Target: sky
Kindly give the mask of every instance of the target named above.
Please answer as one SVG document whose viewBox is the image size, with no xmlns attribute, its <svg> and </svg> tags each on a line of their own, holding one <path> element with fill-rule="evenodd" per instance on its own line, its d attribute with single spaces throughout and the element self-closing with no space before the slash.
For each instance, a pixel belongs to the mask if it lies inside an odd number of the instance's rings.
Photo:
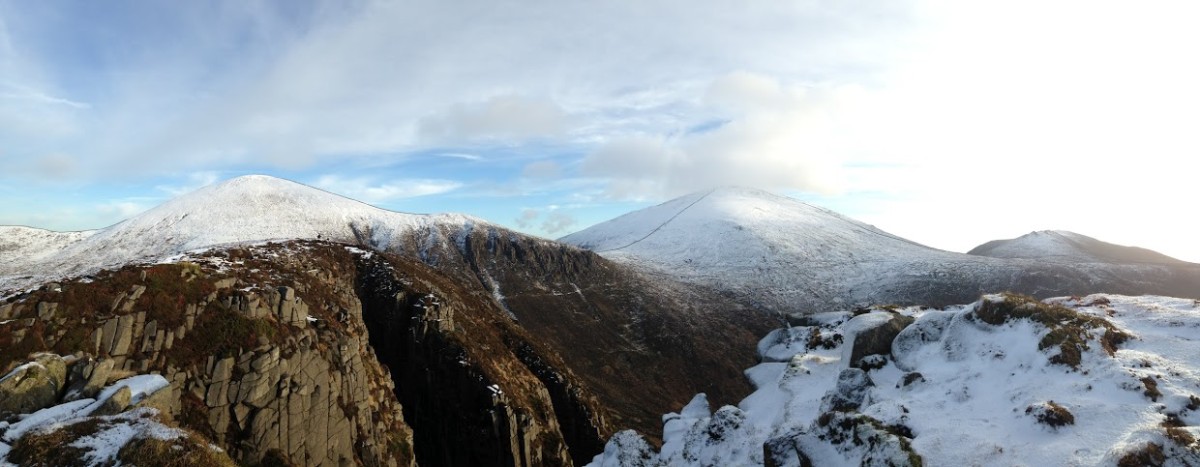
<svg viewBox="0 0 1200 467">
<path fill-rule="evenodd" d="M 0 224 L 63 230 L 100 229 L 203 185 L 246 174 L 268 174 L 311 185 L 391 210 L 410 212 L 460 212 L 552 239 L 627 212 L 716 185 L 755 186 L 831 209 L 923 244 L 953 252 L 1042 229 L 1070 230 L 1115 243 L 1149 248 L 1200 263 L 1195 196 L 1200 156 L 1200 4 L 1193 1 L 1021 0 L 994 2 L 956 0 L 642 1 L 371 1 L 341 0 L 158 2 L 146 0 L 0 0 Z"/>
</svg>

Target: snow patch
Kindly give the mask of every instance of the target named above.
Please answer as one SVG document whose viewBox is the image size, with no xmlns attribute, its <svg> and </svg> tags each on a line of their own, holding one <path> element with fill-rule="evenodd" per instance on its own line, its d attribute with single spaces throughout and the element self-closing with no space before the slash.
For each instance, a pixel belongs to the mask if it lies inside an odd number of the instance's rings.
<svg viewBox="0 0 1200 467">
<path fill-rule="evenodd" d="M 679 413 L 664 416 L 662 451 L 647 454 L 629 434 L 614 439 L 591 465 L 611 465 L 621 459 L 641 459 L 625 465 L 762 465 L 764 444 L 785 456 L 799 448 L 814 465 L 904 464 L 919 455 L 926 465 L 1111 465 L 1131 451 L 1156 442 L 1176 463 L 1194 465 L 1200 464 L 1200 451 L 1171 444 L 1163 425 L 1170 420 L 1194 436 L 1200 432 L 1200 411 L 1195 406 L 1200 394 L 1200 311 L 1193 300 L 1145 296 L 1096 295 L 1077 299 L 1050 299 L 1083 314 L 1105 318 L 1120 330 L 1138 336 L 1108 356 L 1094 334 L 1078 368 L 1049 362 L 1055 349 L 1038 347 L 1050 329 L 1030 319 L 1016 319 L 993 326 L 970 316 L 983 302 L 940 310 L 900 309 L 916 320 L 893 341 L 893 360 L 876 370 L 844 369 L 842 353 L 853 344 L 819 337 L 846 334 L 877 319 L 866 314 L 842 323 L 835 319 L 773 331 L 758 344 L 764 362 L 745 371 L 757 389 L 735 407 L 723 407 L 713 414 L 700 394 Z M 840 411 L 829 411 L 834 395 L 842 395 Z M 1144 380 L 1153 380 L 1158 395 L 1151 394 Z"/>
<path fill-rule="evenodd" d="M 113 416 L 101 417 L 107 426 L 92 435 L 80 438 L 71 443 L 71 447 L 82 448 L 86 450 L 84 458 L 91 465 L 106 465 L 115 461 L 121 448 L 135 439 L 155 439 L 167 441 L 181 438 L 187 436 L 184 431 L 163 425 L 152 418 L 158 411 L 148 408 L 141 408 Z"/>
</svg>

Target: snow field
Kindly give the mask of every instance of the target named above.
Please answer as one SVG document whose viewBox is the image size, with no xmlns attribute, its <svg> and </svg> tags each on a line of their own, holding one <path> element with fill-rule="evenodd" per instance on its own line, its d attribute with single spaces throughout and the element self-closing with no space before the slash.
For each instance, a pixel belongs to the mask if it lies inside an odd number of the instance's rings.
<svg viewBox="0 0 1200 467">
<path fill-rule="evenodd" d="M 1133 336 L 1110 357 L 1101 347 L 1099 331 L 1093 331 L 1078 368 L 1050 362 L 1058 348 L 1038 349 L 1049 328 L 1030 319 L 1014 319 L 995 326 L 972 316 L 982 302 L 940 310 L 900 309 L 899 313 L 917 318 L 894 339 L 891 354 L 882 367 L 866 373 L 873 385 L 860 387 L 862 404 L 851 412 L 830 411 L 830 395 L 838 392 L 839 379 L 849 376 L 847 360 L 857 332 L 887 317 L 888 312 L 876 311 L 853 317 L 846 313 L 818 314 L 815 326 L 797 326 L 772 332 L 758 344 L 762 363 L 745 371 L 757 389 L 737 405 L 712 412 L 701 394 L 679 413 L 666 415 L 662 452 L 634 457 L 629 432 L 614 440 L 593 464 L 605 465 L 620 457 L 645 459 L 621 465 L 763 465 L 763 444 L 782 437 L 794 438 L 815 465 L 882 465 L 883 459 L 904 460 L 881 444 L 839 441 L 821 421 L 862 414 L 895 433 L 904 433 L 911 450 L 932 466 L 1114 465 L 1126 454 L 1154 443 L 1162 447 L 1170 465 L 1200 464 L 1200 443 L 1184 447 L 1167 439 L 1166 426 L 1171 420 L 1196 439 L 1200 435 L 1200 303 L 1174 298 L 1095 295 L 1078 299 L 1064 298 L 1047 300 L 1089 316 L 1102 317 Z M 1038 419 L 1053 404 L 1069 412 L 1074 422 L 1057 426 Z M 1143 379 L 1153 380 L 1157 394 L 1151 394 Z M 860 427 L 856 433 L 865 436 L 872 431 Z M 998 295 L 983 300 L 1003 300 Z"/>
</svg>

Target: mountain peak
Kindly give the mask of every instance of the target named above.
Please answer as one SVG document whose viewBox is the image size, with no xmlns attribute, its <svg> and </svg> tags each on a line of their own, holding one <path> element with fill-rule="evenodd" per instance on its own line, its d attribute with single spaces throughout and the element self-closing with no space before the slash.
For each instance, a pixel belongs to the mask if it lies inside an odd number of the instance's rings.
<svg viewBox="0 0 1200 467">
<path fill-rule="evenodd" d="M 175 198 L 115 225 L 96 231 L 72 235 L 46 234 L 35 249 L 0 246 L 0 283 L 6 277 L 15 277 L 30 271 L 51 269 L 63 274 L 72 274 L 144 260 L 153 260 L 193 250 L 224 245 L 299 239 L 318 239 L 386 248 L 413 232 L 435 233 L 438 239 L 486 222 L 468 216 L 455 214 L 419 215 L 389 211 L 303 184 L 266 175 L 247 175 L 206 186 Z M 45 268 L 44 262 L 54 262 L 54 268 Z"/>
<path fill-rule="evenodd" d="M 866 233 L 915 245 L 845 216 L 795 199 L 755 188 L 736 186 L 723 186 L 703 191 L 694 192 L 639 211 L 635 211 L 564 237 L 559 240 L 598 251 L 659 249 L 657 244 L 666 242 L 670 250 L 681 246 L 674 240 L 711 242 L 720 239 L 730 240 L 741 235 L 770 242 L 792 243 L 806 240 L 803 234 L 841 236 L 849 232 Z"/>
<path fill-rule="evenodd" d="M 563 242 L 593 250 L 613 260 L 634 264 L 677 279 L 717 287 L 734 289 L 776 309 L 792 309 L 812 303 L 812 307 L 820 306 L 821 298 L 834 292 L 821 289 L 827 277 L 845 268 L 848 276 L 865 277 L 864 269 L 886 268 L 887 264 L 910 258 L 940 257 L 944 252 L 919 245 L 831 211 L 758 189 L 738 187 L 722 187 L 680 197 L 655 206 L 627 214 L 562 238 Z M 782 285 L 771 293 L 757 293 L 766 283 Z M 806 284 L 802 288 L 784 284 Z"/>
<path fill-rule="evenodd" d="M 248 175 L 242 175 L 209 185 L 211 187 L 223 190 L 266 190 L 289 189 L 307 189 L 319 191 L 325 191 L 299 182 L 273 176 L 260 174 L 250 174 Z"/>
<path fill-rule="evenodd" d="M 969 251 L 969 255 L 986 256 L 1000 258 L 1014 258 L 1052 260 L 1064 262 L 1154 263 L 1159 264 L 1179 264 L 1185 262 L 1148 249 L 1112 244 L 1088 236 L 1065 230 L 1044 230 L 1029 233 L 1013 239 L 991 241 L 978 246 Z"/>
</svg>

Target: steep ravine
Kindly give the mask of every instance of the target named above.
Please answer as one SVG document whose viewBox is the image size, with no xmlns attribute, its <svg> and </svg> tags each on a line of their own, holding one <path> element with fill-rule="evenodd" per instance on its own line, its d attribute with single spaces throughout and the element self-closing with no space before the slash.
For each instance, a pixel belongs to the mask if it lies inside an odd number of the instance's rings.
<svg viewBox="0 0 1200 467">
<path fill-rule="evenodd" d="M 426 230 L 391 243 L 387 250 L 425 263 L 515 321 L 511 324 L 563 362 L 557 369 L 568 368 L 577 376 L 573 388 L 560 391 L 564 400 L 584 386 L 607 411 L 606 420 L 613 429 L 636 428 L 649 431 L 659 426 L 663 406 L 678 410 L 697 392 L 705 392 L 713 401 L 734 402 L 752 390 L 739 371 L 756 360 L 751 350 L 761 334 L 780 324 L 777 318 L 747 308 L 705 289 L 676 282 L 651 279 L 627 267 L 612 262 L 592 252 L 564 244 L 526 236 L 491 225 L 473 225 L 461 230 Z M 581 440 L 592 436 L 588 428 L 573 429 L 564 423 L 563 430 L 574 455 L 580 442 L 571 441 L 574 433 L 581 433 Z M 531 364 L 557 401 L 555 383 Z"/>
<path fill-rule="evenodd" d="M 546 360 L 518 327 L 509 322 L 507 314 L 488 298 L 467 292 L 458 286 L 417 264 L 400 265 L 375 255 L 358 258 L 358 290 L 364 305 L 364 318 L 379 358 L 391 369 L 399 399 L 405 407 L 405 417 L 414 428 L 417 461 L 423 466 L 482 465 L 570 465 L 573 459 L 583 461 L 600 452 L 606 430 L 595 401 L 569 381 L 574 378 Z M 564 438 L 562 426 L 569 427 Z"/>
</svg>

